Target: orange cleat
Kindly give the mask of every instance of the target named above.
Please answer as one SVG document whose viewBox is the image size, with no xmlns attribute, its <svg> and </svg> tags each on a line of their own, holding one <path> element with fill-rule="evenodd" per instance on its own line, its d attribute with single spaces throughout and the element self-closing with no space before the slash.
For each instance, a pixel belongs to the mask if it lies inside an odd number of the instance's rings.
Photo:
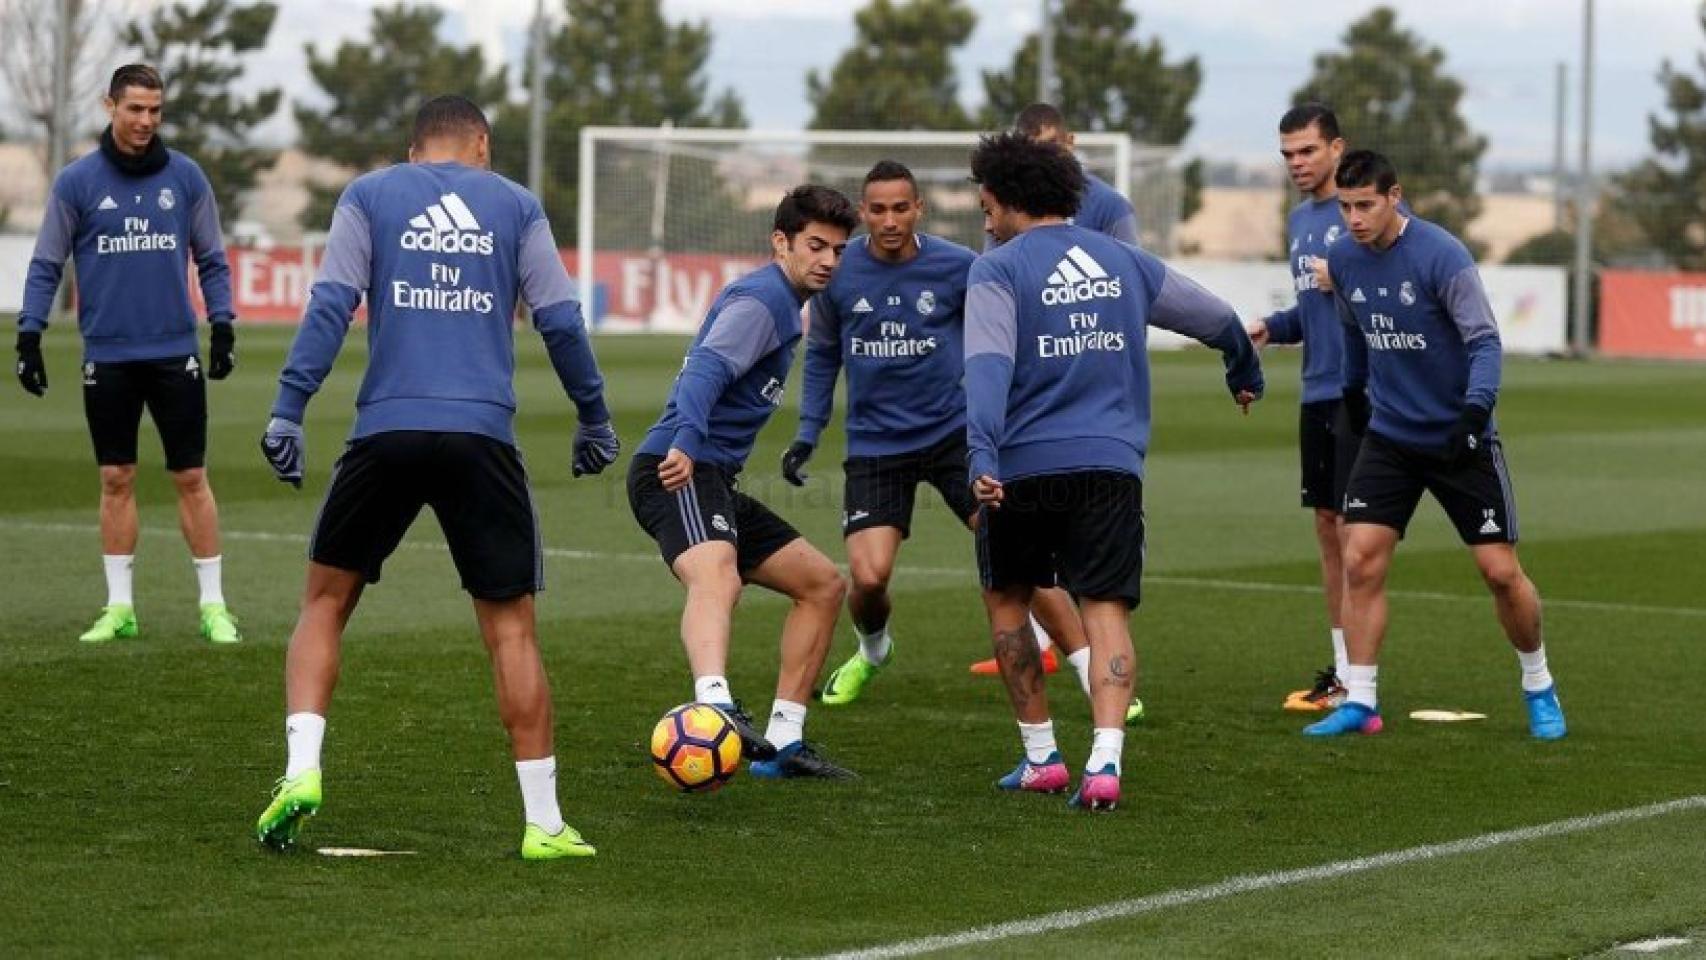
<svg viewBox="0 0 1706 960">
<path fill-rule="evenodd" d="M 1051 645 L 1042 652 L 1042 661 L 1045 674 L 1053 674 L 1059 672 L 1060 664 L 1055 647 Z M 999 675 L 999 668 L 995 659 L 991 658 L 971 664 L 970 672 L 975 675 Z"/>
</svg>

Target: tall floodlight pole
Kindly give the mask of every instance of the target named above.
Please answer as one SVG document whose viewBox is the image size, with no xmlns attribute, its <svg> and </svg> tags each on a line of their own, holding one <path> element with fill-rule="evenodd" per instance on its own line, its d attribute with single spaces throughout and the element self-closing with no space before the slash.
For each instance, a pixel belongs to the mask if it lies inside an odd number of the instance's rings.
<svg viewBox="0 0 1706 960">
<path fill-rule="evenodd" d="M 1566 162 L 1567 65 L 1561 61 L 1556 65 L 1555 80 L 1554 155 L 1552 184 L 1554 203 L 1554 231 L 1565 231 L 1566 207 Z"/>
<path fill-rule="evenodd" d="M 1572 348 L 1577 355 L 1584 355 L 1590 350 L 1590 308 L 1594 203 L 1595 190 L 1592 163 L 1592 132 L 1594 53 L 1594 0 L 1583 0 L 1583 59 L 1581 97 L 1580 178 L 1577 187 L 1577 222 L 1575 262 Z"/>
<path fill-rule="evenodd" d="M 50 82 L 50 113 L 49 160 L 50 176 L 55 175 L 67 162 L 69 149 L 70 81 L 71 38 L 73 10 L 73 0 L 60 0 L 56 5 L 56 20 L 54 28 L 54 53 Z"/>
<path fill-rule="evenodd" d="M 1042 102 L 1054 103 L 1056 99 L 1056 79 L 1054 45 L 1054 0 L 1041 0 L 1041 24 L 1039 34 L 1039 51 L 1037 89 L 1037 99 Z"/>
<path fill-rule="evenodd" d="M 542 195 L 543 181 L 544 126 L 545 116 L 544 87 L 545 33 L 545 0 L 536 0 L 530 42 L 530 92 L 527 174 L 529 189 L 537 196 Z"/>
</svg>

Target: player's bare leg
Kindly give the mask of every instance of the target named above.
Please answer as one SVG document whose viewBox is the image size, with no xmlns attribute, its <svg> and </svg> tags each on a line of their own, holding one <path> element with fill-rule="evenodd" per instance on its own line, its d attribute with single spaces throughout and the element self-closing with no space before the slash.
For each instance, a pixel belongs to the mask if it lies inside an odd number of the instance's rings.
<svg viewBox="0 0 1706 960">
<path fill-rule="evenodd" d="M 499 601 L 475 600 L 474 606 L 482 637 L 490 657 L 500 716 L 510 738 L 514 758 L 517 762 L 553 756 L 552 704 L 548 679 L 539 653 L 536 636 L 534 598 L 530 594 Z"/>
<path fill-rule="evenodd" d="M 1345 625 L 1348 663 L 1342 680 L 1347 690 L 1345 703 L 1328 718 L 1304 729 L 1310 736 L 1331 736 L 1349 732 L 1376 733 L 1384 726 L 1378 714 L 1377 683 L 1378 659 L 1389 617 L 1385 583 L 1400 532 L 1380 524 L 1356 523 L 1348 525 L 1344 562 L 1346 581 Z"/>
<path fill-rule="evenodd" d="M 1071 800 L 1072 806 L 1112 810 L 1119 800 L 1124 738 L 1124 721 L 1136 674 L 1136 656 L 1129 629 L 1130 607 L 1122 600 L 1084 600 L 1080 607 L 1091 650 L 1093 740 L 1080 789 Z"/>
<path fill-rule="evenodd" d="M 136 637 L 139 632 L 134 606 L 133 587 L 134 556 L 139 536 L 139 524 L 134 496 L 135 464 L 100 466 L 101 488 L 99 514 L 104 573 L 107 586 L 107 600 L 99 617 L 79 638 L 81 642 L 96 643 Z"/>
<path fill-rule="evenodd" d="M 859 641 L 859 650 L 834 670 L 825 680 L 820 700 L 827 706 L 846 705 L 858 700 L 866 685 L 891 661 L 893 641 L 889 625 L 892 608 L 888 587 L 903 538 L 901 529 L 891 526 L 877 526 L 856 531 L 845 538 L 851 584 L 846 603 Z"/>
<path fill-rule="evenodd" d="M 1493 597 L 1498 619 L 1519 660 L 1522 687 L 1532 735 L 1543 740 L 1560 739 L 1566 735 L 1566 723 L 1549 667 L 1543 640 L 1542 605 L 1537 589 L 1520 564 L 1513 544 L 1484 544 L 1472 548 L 1476 564 Z"/>
<path fill-rule="evenodd" d="M 705 541 L 683 552 L 672 564 L 672 570 L 686 589 L 686 597 L 680 623 L 680 634 L 691 672 L 695 678 L 725 675 L 732 624 L 732 615 L 743 585 L 737 569 L 735 545 L 725 541 Z"/>
<path fill-rule="evenodd" d="M 829 558 L 802 538 L 795 538 L 748 573 L 750 581 L 789 597 L 793 602 L 782 629 L 776 696 L 764 738 L 777 749 L 775 759 L 752 764 L 751 771 L 756 777 L 777 778 L 808 776 L 848 780 L 855 775 L 821 756 L 802 736 L 811 689 L 827 658 L 833 638 L 834 627 L 847 594 L 847 582 Z"/>
<path fill-rule="evenodd" d="M 1037 588 L 1032 591 L 1031 624 L 1033 635 L 1041 652 L 1044 672 L 1051 674 L 1059 670 L 1059 658 L 1054 649 L 1058 642 L 1079 674 L 1080 684 L 1087 696 L 1089 691 L 1087 644 L 1075 605 L 1067 592 L 1058 588 Z M 994 658 L 972 663 L 970 670 L 975 675 L 999 675 L 999 665 Z M 982 514 L 974 514 L 966 523 L 975 534 Z"/>
<path fill-rule="evenodd" d="M 1031 627 L 1030 610 L 1036 591 L 1027 585 L 984 591 L 983 597 L 990 624 L 994 656 L 1018 723 L 1024 756 L 1013 770 L 998 780 L 995 785 L 1003 790 L 1058 794 L 1070 785 L 1070 776 L 1058 750 L 1048 706 L 1042 657 Z"/>
<path fill-rule="evenodd" d="M 222 587 L 222 566 L 217 505 L 204 467 L 169 472 L 176 491 L 181 532 L 191 552 L 200 588 L 200 619 L 202 635 L 212 643 L 234 643 L 241 639 L 236 622 L 226 605 Z"/>
<path fill-rule="evenodd" d="M 1331 669 L 1319 672 L 1311 688 L 1295 690 L 1288 695 L 1284 705 L 1285 709 L 1301 712 L 1317 712 L 1334 708 L 1344 699 L 1344 689 L 1340 675 L 1347 664 L 1344 634 L 1345 589 L 1344 552 L 1344 534 L 1342 517 L 1332 509 L 1315 508 L 1313 512 L 1314 530 L 1317 541 L 1323 593 L 1334 646 L 1334 661 Z"/>
</svg>

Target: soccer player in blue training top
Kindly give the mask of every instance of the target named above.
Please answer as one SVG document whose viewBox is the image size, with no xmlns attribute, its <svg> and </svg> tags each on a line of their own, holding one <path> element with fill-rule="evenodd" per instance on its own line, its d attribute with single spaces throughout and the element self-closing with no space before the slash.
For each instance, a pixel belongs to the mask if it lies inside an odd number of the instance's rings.
<svg viewBox="0 0 1706 960">
<path fill-rule="evenodd" d="M 490 655 L 501 719 L 508 731 L 526 815 L 521 854 L 531 860 L 592 856 L 595 849 L 563 821 L 557 799 L 550 685 L 537 648 L 534 595 L 544 585 L 540 530 L 513 428 L 515 406 L 513 320 L 518 296 L 528 304 L 561 383 L 579 411 L 571 472 L 594 475 L 616 460 L 618 446 L 577 298 L 538 200 L 525 189 L 489 171 L 489 124 L 478 107 L 460 96 L 442 96 L 426 101 L 416 113 L 408 163 L 363 175 L 344 191 L 333 216 L 324 258 L 304 320 L 284 369 L 262 447 L 280 480 L 300 486 L 303 476 L 302 425 L 306 406 L 329 374 L 358 304 L 367 297 L 369 358 L 348 447 L 337 463 L 312 536 L 306 590 L 286 660 L 287 768 L 255 829 L 261 842 L 282 850 L 321 804 L 321 743 L 339 668 L 341 635 L 367 584 L 379 581 L 381 569 L 424 505 L 436 514 Z"/>
<path fill-rule="evenodd" d="M 1240 406 L 1259 398 L 1264 382 L 1255 350 L 1232 308 L 1144 251 L 1069 222 L 1082 189 L 1082 173 L 1069 152 L 1011 133 L 985 138 L 972 154 L 972 170 L 987 217 L 1003 246 L 973 264 L 967 297 L 965 353 L 970 483 L 985 512 L 977 532 L 979 566 L 998 661 L 1016 714 L 1025 756 L 998 784 L 1002 789 L 1058 793 L 1070 780 L 1055 743 L 1037 648 L 1025 613 L 1035 589 L 1061 584 L 1078 600 L 1091 651 L 1093 741 L 1083 779 L 1072 806 L 1111 810 L 1118 802 L 1124 732 L 1121 722 L 1136 670 L 1128 617 L 1139 601 L 1144 549 L 1142 476 L 1150 429 L 1150 393 L 1145 331 L 1150 324 L 1191 336 L 1223 352 L 1227 384 Z"/>
<path fill-rule="evenodd" d="M 1084 184 L 1077 211 L 1067 221 L 1133 245 L 1138 244 L 1138 222 L 1131 203 L 1109 184 L 1080 167 Z M 1015 118 L 1014 131 L 1030 139 L 1059 146 L 1070 152 L 1077 141 L 1062 112 L 1052 104 L 1040 102 L 1025 107 Z M 1052 674 L 1056 667 L 1052 638 L 1033 617 L 1032 626 L 1044 655 L 1044 668 Z M 995 675 L 999 671 L 994 658 L 973 663 L 971 670 L 974 674 Z M 1127 722 L 1135 722 L 1143 717 L 1142 702 L 1134 698 L 1127 712 Z M 1004 242 L 992 232 L 986 219 L 985 253 Z"/>
<path fill-rule="evenodd" d="M 1345 491 L 1348 665 L 1344 677 L 1348 699 L 1335 712 L 1304 730 L 1314 736 L 1378 732 L 1382 725 L 1376 697 L 1377 659 L 1387 626 L 1386 575 L 1394 552 L 1425 490 L 1433 493 L 1468 546 L 1493 597 L 1499 622 L 1518 656 L 1531 734 L 1547 741 L 1565 736 L 1566 727 L 1543 647 L 1540 597 L 1518 561 L 1515 504 L 1501 444 L 1492 415 L 1500 386 L 1502 351 L 1498 330 L 1473 260 L 1461 242 L 1444 229 L 1403 211 L 1396 169 L 1382 154 L 1358 149 L 1343 156 L 1336 175 L 1339 204 L 1355 243 L 1334 245 L 1328 256 L 1333 288 L 1346 325 L 1345 390 L 1347 410 L 1369 409 L 1365 437 Z"/>
<path fill-rule="evenodd" d="M 801 331 L 803 301 L 829 285 L 857 219 L 848 198 L 827 187 L 806 184 L 790 191 L 776 207 L 771 237 L 772 263 L 732 282 L 718 294 L 690 348 L 660 418 L 638 447 L 628 471 L 628 499 L 637 522 L 658 543 L 663 559 L 687 591 L 680 627 L 697 701 L 718 706 L 737 728 L 753 775 L 764 778 L 809 777 L 848 779 L 854 774 L 824 758 L 803 736 L 807 700 L 830 648 L 846 585 L 835 565 L 764 504 L 736 488 L 736 480 L 762 427 L 783 399 L 785 381 Z M 733 696 L 725 671 L 734 609 L 746 581 L 788 596 L 794 602 L 782 630 L 776 696 L 764 735 Z"/>
<path fill-rule="evenodd" d="M 1288 109 L 1279 122 L 1280 150 L 1292 181 L 1304 197 L 1288 216 L 1287 237 L 1296 303 L 1248 326 L 1255 344 L 1303 344 L 1302 391 L 1299 424 L 1302 506 L 1312 509 L 1333 652 L 1333 664 L 1318 673 L 1312 687 L 1292 692 L 1283 703 L 1286 710 L 1309 712 L 1329 710 L 1343 702 L 1344 689 L 1339 679 L 1347 663 L 1342 617 L 1344 586 L 1342 558 L 1343 523 L 1340 513 L 1345 485 L 1362 436 L 1351 424 L 1367 417 L 1350 417 L 1341 409 L 1343 332 L 1326 269 L 1326 254 L 1346 233 L 1338 204 L 1334 173 L 1345 146 L 1334 111 L 1319 103 L 1307 103 Z"/>
<path fill-rule="evenodd" d="M 242 639 L 224 599 L 217 505 L 206 475 L 207 379 L 224 380 L 236 366 L 230 279 L 213 191 L 202 171 L 188 156 L 166 147 L 158 134 L 163 108 L 163 80 L 151 66 L 130 63 L 114 71 L 104 103 L 110 119 L 97 150 L 68 165 L 55 180 L 27 275 L 17 341 L 17 373 L 24 390 L 41 397 L 48 387 L 41 342 L 68 256 L 75 261 L 85 412 L 101 477 L 100 530 L 108 594 L 105 609 L 79 640 L 99 643 L 139 635 L 133 595 L 133 568 L 140 527 L 134 493 L 140 420 L 145 407 L 155 422 L 177 497 L 181 529 L 191 552 L 200 588 L 200 633 L 208 641 L 231 644 Z M 188 264 L 193 257 L 211 329 L 208 364 L 203 371 L 188 283 Z"/>
<path fill-rule="evenodd" d="M 967 273 L 976 254 L 950 241 L 916 231 L 925 207 L 912 173 L 899 162 L 882 160 L 864 178 L 860 212 L 868 234 L 853 241 L 828 288 L 811 299 L 799 432 L 782 460 L 782 477 L 798 487 L 806 478 L 802 472 L 831 416 L 838 373 L 846 365 L 848 402 L 843 527 L 852 582 L 847 607 L 859 639 L 859 650 L 829 676 L 821 696 L 826 705 L 850 704 L 892 656 L 888 586 L 902 541 L 909 536 L 917 486 L 929 482 L 963 523 L 971 524 L 977 507 L 965 479 L 965 401 L 963 387 L 963 309 Z M 1075 607 L 1063 590 L 1037 591 L 1036 608 L 1088 688 L 1088 649 Z"/>
</svg>

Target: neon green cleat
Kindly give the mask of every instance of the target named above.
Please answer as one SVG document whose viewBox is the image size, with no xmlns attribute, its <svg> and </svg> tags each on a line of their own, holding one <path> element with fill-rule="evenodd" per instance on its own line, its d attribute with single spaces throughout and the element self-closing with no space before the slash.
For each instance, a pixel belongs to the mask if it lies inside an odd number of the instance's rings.
<svg viewBox="0 0 1706 960">
<path fill-rule="evenodd" d="M 1146 715 L 1144 703 L 1141 699 L 1134 697 L 1129 705 L 1126 713 L 1125 722 L 1128 725 L 1135 725 L 1143 721 Z"/>
<path fill-rule="evenodd" d="M 893 647 L 880 664 L 873 664 L 865 658 L 862 652 L 857 651 L 830 675 L 822 691 L 821 702 L 827 705 L 843 705 L 851 703 L 860 696 L 865 686 L 885 667 L 893 660 Z"/>
<path fill-rule="evenodd" d="M 265 845 L 280 852 L 288 850 L 294 843 L 303 820 L 314 815 L 322 804 L 321 771 L 315 768 L 290 779 L 281 778 L 275 785 L 271 801 L 258 820 L 256 826 L 256 838 Z"/>
<path fill-rule="evenodd" d="M 138 637 L 139 630 L 133 606 L 124 604 L 116 604 L 104 607 L 101 615 L 88 630 L 78 637 L 81 642 L 94 643 L 108 642 L 117 639 L 128 639 Z"/>
<path fill-rule="evenodd" d="M 240 642 L 242 638 L 237 628 L 237 620 L 223 603 L 207 603 L 200 606 L 200 633 L 203 638 L 213 643 L 223 644 Z"/>
<path fill-rule="evenodd" d="M 548 860 L 573 857 L 591 857 L 596 855 L 596 849 L 582 838 L 578 831 L 566 825 L 555 835 L 547 834 L 544 829 L 532 823 L 527 823 L 521 848 L 521 855 L 524 860 Z"/>
</svg>

